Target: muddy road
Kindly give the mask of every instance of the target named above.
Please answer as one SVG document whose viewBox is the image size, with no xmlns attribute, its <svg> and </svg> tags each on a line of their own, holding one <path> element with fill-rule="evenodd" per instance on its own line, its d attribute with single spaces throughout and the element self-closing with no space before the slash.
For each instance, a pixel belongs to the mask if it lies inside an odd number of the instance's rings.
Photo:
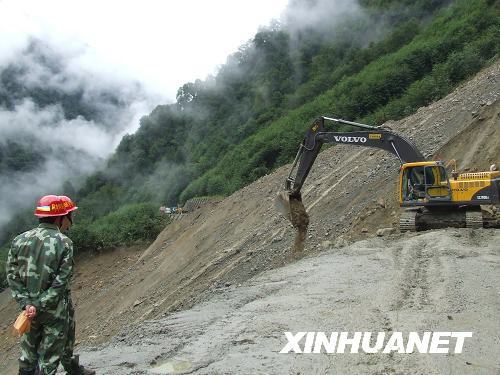
<svg viewBox="0 0 500 375">
<path fill-rule="evenodd" d="M 193 307 L 160 320 L 151 320 L 125 330 L 108 344 L 92 348 L 82 353 L 82 360 L 102 374 L 161 373 L 208 374 L 498 374 L 500 345 L 499 326 L 500 230 L 467 230 L 449 229 L 418 234 L 363 240 L 342 248 L 332 248 L 318 256 L 311 256 L 295 263 L 257 276 L 240 285 L 223 289 L 212 298 Z M 284 331 L 298 332 L 303 331 L 347 332 L 362 331 L 378 332 L 473 331 L 473 337 L 466 340 L 462 354 L 366 354 L 362 353 L 334 354 L 279 354 L 286 342 Z"/>
</svg>

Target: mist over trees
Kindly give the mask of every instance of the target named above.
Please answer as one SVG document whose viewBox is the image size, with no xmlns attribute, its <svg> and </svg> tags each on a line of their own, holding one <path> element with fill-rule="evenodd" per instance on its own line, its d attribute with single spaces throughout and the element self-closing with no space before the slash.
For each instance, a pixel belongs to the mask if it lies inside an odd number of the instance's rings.
<svg viewBox="0 0 500 375">
<path fill-rule="evenodd" d="M 138 82 L 116 82 L 84 72 L 73 63 L 74 56 L 43 41 L 33 38 L 28 41 L 27 46 L 9 59 L 2 59 L 0 70 L 0 207 L 2 214 L 0 221 L 0 241 L 5 241 L 4 225 L 20 210 L 31 207 L 42 191 L 61 191 L 63 183 L 71 178 L 75 186 L 87 175 L 104 166 L 105 159 L 114 149 L 120 138 L 137 120 L 137 111 L 144 110 L 146 95 Z"/>
<path fill-rule="evenodd" d="M 447 94 L 458 84 L 498 58 L 499 7 L 497 2 L 484 0 L 362 0 L 358 1 L 292 0 L 281 22 L 275 22 L 264 28 L 232 54 L 214 76 L 188 83 L 179 88 L 175 103 L 157 106 L 151 113 L 140 120 L 140 127 L 135 133 L 125 135 L 103 168 L 86 179 L 75 192 L 81 215 L 73 231 L 79 251 L 107 247 L 103 235 L 92 223 L 107 217 L 106 225 L 112 226 L 114 213 L 126 204 L 132 222 L 135 210 L 145 212 L 141 204 L 173 206 L 195 196 L 227 195 L 292 160 L 307 128 L 314 118 L 325 115 L 377 124 L 404 117 Z M 33 162 L 27 154 L 18 162 L 28 167 Z M 145 234 L 137 233 L 135 239 L 147 238 Z"/>
</svg>

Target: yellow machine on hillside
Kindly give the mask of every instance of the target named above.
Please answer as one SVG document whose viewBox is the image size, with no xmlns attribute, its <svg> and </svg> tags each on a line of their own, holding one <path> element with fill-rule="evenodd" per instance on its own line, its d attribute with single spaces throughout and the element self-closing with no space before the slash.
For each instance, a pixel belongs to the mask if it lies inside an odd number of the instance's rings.
<svg viewBox="0 0 500 375">
<path fill-rule="evenodd" d="M 449 179 L 444 163 L 440 161 L 427 161 L 413 143 L 398 134 L 386 129 L 334 118 L 320 117 L 312 124 L 300 146 L 291 170 L 285 184 L 286 191 L 278 194 L 277 207 L 297 228 L 307 224 L 308 218 L 302 203 L 300 190 L 320 150 L 323 143 L 338 143 L 383 149 L 397 156 L 402 164 L 399 175 L 399 202 L 401 207 L 405 208 L 400 217 L 400 231 L 412 231 L 448 227 L 493 227 L 498 225 L 496 218 L 483 213 L 480 207 L 489 206 L 496 207 L 500 202 L 500 172 L 496 171 L 457 174 L 454 170 L 451 179 Z M 325 121 L 353 126 L 364 130 L 349 132 L 326 132 Z"/>
</svg>

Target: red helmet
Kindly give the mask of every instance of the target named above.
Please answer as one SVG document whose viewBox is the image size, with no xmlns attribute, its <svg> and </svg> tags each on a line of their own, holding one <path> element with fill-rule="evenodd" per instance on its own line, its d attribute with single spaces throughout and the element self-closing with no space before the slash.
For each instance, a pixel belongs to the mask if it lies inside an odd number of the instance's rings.
<svg viewBox="0 0 500 375">
<path fill-rule="evenodd" d="M 78 208 L 75 204 L 71 199 L 66 196 L 46 195 L 39 199 L 35 210 L 34 215 L 38 217 L 46 217 L 63 216 L 72 211 L 76 210 Z"/>
<path fill-rule="evenodd" d="M 71 212 L 78 209 L 78 208 L 76 205 L 69 197 L 63 195 L 58 197 L 64 202 L 63 204 L 65 205 L 67 213 Z"/>
</svg>

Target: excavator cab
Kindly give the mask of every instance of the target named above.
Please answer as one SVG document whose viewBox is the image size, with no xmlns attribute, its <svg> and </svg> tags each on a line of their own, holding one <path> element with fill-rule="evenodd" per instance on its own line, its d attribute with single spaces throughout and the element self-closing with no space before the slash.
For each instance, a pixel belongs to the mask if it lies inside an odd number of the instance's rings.
<svg viewBox="0 0 500 375">
<path fill-rule="evenodd" d="M 434 162 L 427 162 L 407 163 L 402 165 L 400 175 L 400 202 L 402 206 L 426 205 L 430 203 L 446 202 L 451 201 L 451 189 L 446 170 L 442 163 L 433 161 Z"/>
</svg>

